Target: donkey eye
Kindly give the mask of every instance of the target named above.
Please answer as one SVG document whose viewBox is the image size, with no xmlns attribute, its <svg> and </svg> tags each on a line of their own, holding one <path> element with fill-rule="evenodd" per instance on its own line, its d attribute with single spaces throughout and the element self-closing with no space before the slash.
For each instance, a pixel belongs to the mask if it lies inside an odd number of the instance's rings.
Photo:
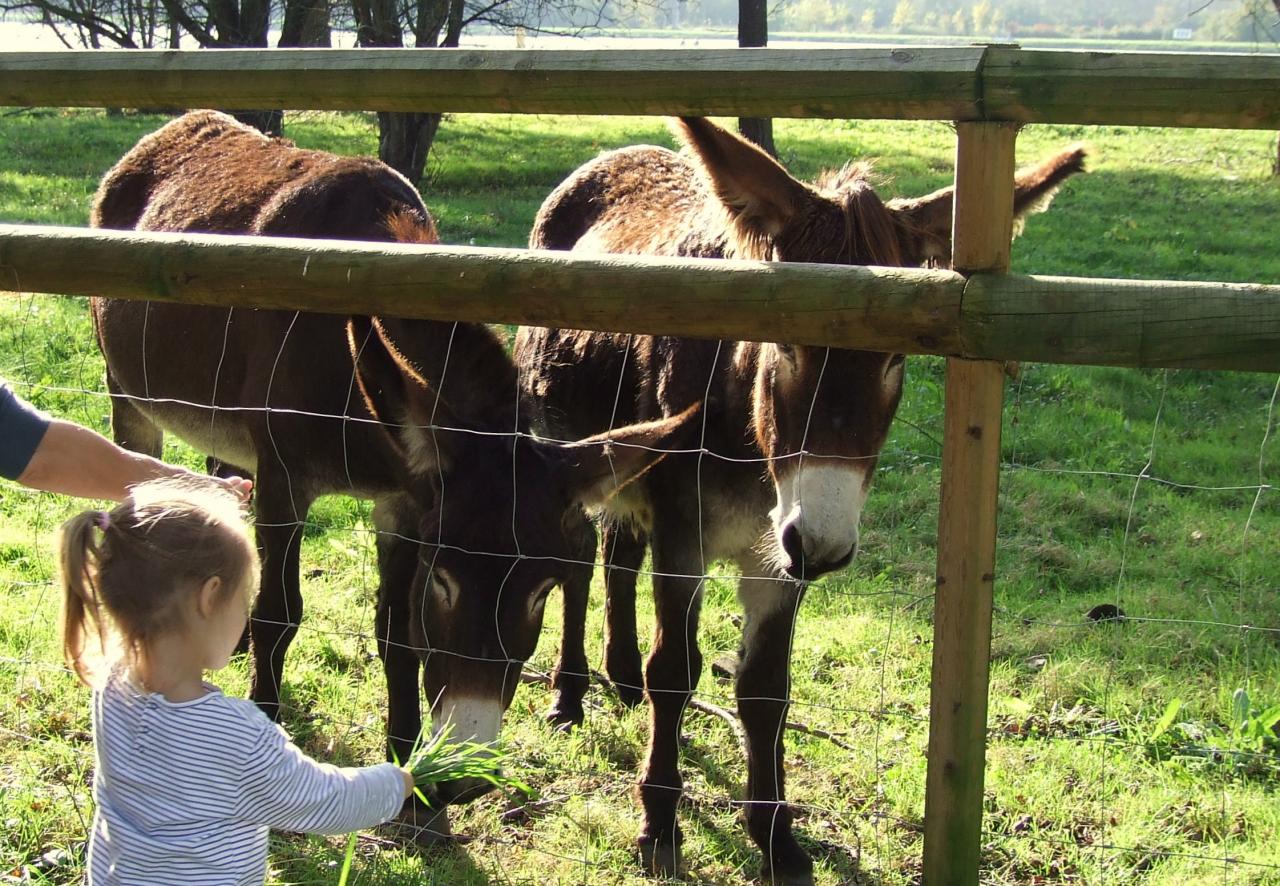
<svg viewBox="0 0 1280 886">
<path fill-rule="evenodd" d="M 443 570 L 438 568 L 432 572 L 430 580 L 430 589 L 440 603 L 446 607 L 453 607 L 457 598 L 457 585 L 453 578 Z"/>
</svg>

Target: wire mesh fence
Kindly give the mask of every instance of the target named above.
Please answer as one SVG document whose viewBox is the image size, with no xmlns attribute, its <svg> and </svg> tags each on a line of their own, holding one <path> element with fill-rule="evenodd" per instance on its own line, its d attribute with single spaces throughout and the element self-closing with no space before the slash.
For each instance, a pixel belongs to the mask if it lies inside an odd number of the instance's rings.
<svg viewBox="0 0 1280 886">
<path fill-rule="evenodd" d="M 1274 567 L 1280 517 L 1272 488 L 1276 384 L 1253 376 L 1073 369 L 1028 365 L 1007 393 L 983 875 L 988 882 L 1271 882 L 1280 880 L 1271 794 L 1279 776 L 1275 735 L 1258 726 L 1280 700 Z M 932 545 L 935 541 L 940 363 L 912 360 L 897 429 L 884 450 L 864 519 L 863 550 L 852 567 L 810 588 L 791 641 L 792 694 L 786 738 L 787 797 L 822 883 L 906 883 L 918 878 L 928 698 Z M 631 845 L 640 818 L 632 797 L 649 729 L 645 712 L 621 706 L 601 661 L 603 559 L 597 549 L 588 625 L 588 688 L 582 726 L 565 734 L 544 722 L 563 615 L 554 595 L 502 731 L 536 798 L 488 797 L 452 813 L 459 847 L 413 855 L 414 826 L 364 836 L 357 874 L 363 882 L 396 882 L 413 875 L 435 882 L 626 882 L 644 877 Z M 79 876 L 93 765 L 84 694 L 60 660 L 56 636 L 58 592 L 51 556 L 57 526 L 76 504 L 6 486 L 0 660 L 6 873 L 14 881 L 74 882 Z M 376 651 L 377 528 L 368 502 L 325 497 L 302 518 L 305 615 L 285 668 L 281 720 L 307 751 L 346 765 L 381 759 L 387 698 Z M 737 569 L 718 565 L 694 576 L 703 602 L 699 639 L 705 662 L 682 728 L 684 861 L 694 882 L 737 882 L 754 877 L 759 857 L 739 825 L 748 798 L 733 677 L 743 625 L 735 595 Z M 22 394 L 58 414 L 103 429 L 109 403 L 82 307 L 68 300 L 25 297 L 6 306 L 9 342 L 2 375 Z M 332 881 L 342 849 L 336 842 L 282 836 L 273 843 L 272 882 Z M 646 590 L 659 573 L 648 561 L 637 569 L 642 648 L 654 615 Z M 229 694 L 247 691 L 246 662 L 217 677 Z M 200 466 L 195 453 L 171 443 L 166 455 Z M 678 452 L 712 462 L 723 457 L 698 445 Z M 505 658 L 434 649 L 480 663 Z M 535 553 L 464 549 L 515 560 Z"/>
</svg>

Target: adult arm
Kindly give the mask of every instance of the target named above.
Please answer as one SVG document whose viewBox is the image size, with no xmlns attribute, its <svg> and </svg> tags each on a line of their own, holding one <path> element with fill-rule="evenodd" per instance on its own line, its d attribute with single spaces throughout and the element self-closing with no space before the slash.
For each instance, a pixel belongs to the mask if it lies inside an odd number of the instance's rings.
<svg viewBox="0 0 1280 886">
<path fill-rule="evenodd" d="M 52 420 L 26 468 L 16 478 L 19 483 L 32 488 L 86 498 L 121 500 L 127 496 L 130 487 L 151 479 L 185 477 L 219 483 L 243 498 L 247 497 L 252 483 L 242 478 L 223 479 L 207 477 L 144 455 L 123 449 L 96 432 L 67 421 Z"/>
</svg>

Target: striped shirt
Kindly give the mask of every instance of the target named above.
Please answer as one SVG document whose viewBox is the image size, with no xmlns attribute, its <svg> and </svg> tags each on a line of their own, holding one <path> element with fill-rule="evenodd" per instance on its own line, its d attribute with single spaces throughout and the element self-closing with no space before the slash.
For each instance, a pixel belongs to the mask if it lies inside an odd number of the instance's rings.
<svg viewBox="0 0 1280 886">
<path fill-rule="evenodd" d="M 117 670 L 94 696 L 93 722 L 97 765 L 94 787 L 96 809 L 88 857 L 88 883 L 92 886 L 235 886 L 264 883 L 269 828 L 318 834 L 339 834 L 379 824 L 394 816 L 403 806 L 404 782 L 400 770 L 390 762 L 362 768 L 342 768 L 313 761 L 290 742 L 284 731 L 247 700 L 227 698 L 213 686 L 199 699 L 176 704 L 140 688 Z"/>
</svg>

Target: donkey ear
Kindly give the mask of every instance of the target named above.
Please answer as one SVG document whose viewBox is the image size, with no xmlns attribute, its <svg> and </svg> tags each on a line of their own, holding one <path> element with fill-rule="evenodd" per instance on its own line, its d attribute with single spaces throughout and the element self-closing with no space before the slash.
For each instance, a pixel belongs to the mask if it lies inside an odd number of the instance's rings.
<svg viewBox="0 0 1280 886">
<path fill-rule="evenodd" d="M 931 263 L 944 267 L 950 266 L 954 188 L 948 187 L 919 198 L 896 198 L 885 203 L 899 228 L 904 264 L 908 266 L 918 266 Z"/>
<path fill-rule="evenodd" d="M 1071 176 L 1085 171 L 1086 148 L 1078 144 L 1069 147 L 1047 161 L 1020 169 L 1016 176 L 1014 208 L 1015 236 L 1021 232 L 1021 227 L 1027 216 L 1046 210 L 1062 184 Z"/>
<path fill-rule="evenodd" d="M 567 467 L 572 500 L 586 508 L 598 506 L 650 469 L 672 451 L 696 445 L 691 432 L 700 426 L 701 406 L 699 402 L 679 414 L 662 419 L 633 425 L 613 430 L 561 446 L 560 453 Z"/>
<path fill-rule="evenodd" d="M 810 188 L 794 178 L 775 160 L 760 148 L 743 138 L 699 117 L 680 117 L 671 122 L 674 134 L 693 152 L 711 184 L 715 195 L 726 208 L 739 232 L 750 238 L 776 237 L 814 196 Z"/>
<path fill-rule="evenodd" d="M 436 397 L 423 378 L 395 347 L 376 317 L 353 316 L 348 319 L 347 334 L 357 382 L 368 409 L 382 425 L 392 444 L 416 474 L 434 474 L 448 467 L 449 458 L 431 428 L 435 425 L 451 426 L 452 422 L 447 409 Z"/>
<path fill-rule="evenodd" d="M 909 264 L 923 264 L 932 260 L 943 266 L 950 265 L 954 187 L 947 187 L 920 198 L 897 198 L 886 203 L 902 230 L 902 241 L 909 246 L 904 250 Z M 1025 167 L 1016 173 L 1013 211 L 1015 236 L 1020 234 L 1025 217 L 1047 209 L 1059 187 L 1072 175 L 1084 171 L 1085 149 L 1079 145 L 1074 145 L 1048 160 L 1036 165 Z"/>
</svg>

